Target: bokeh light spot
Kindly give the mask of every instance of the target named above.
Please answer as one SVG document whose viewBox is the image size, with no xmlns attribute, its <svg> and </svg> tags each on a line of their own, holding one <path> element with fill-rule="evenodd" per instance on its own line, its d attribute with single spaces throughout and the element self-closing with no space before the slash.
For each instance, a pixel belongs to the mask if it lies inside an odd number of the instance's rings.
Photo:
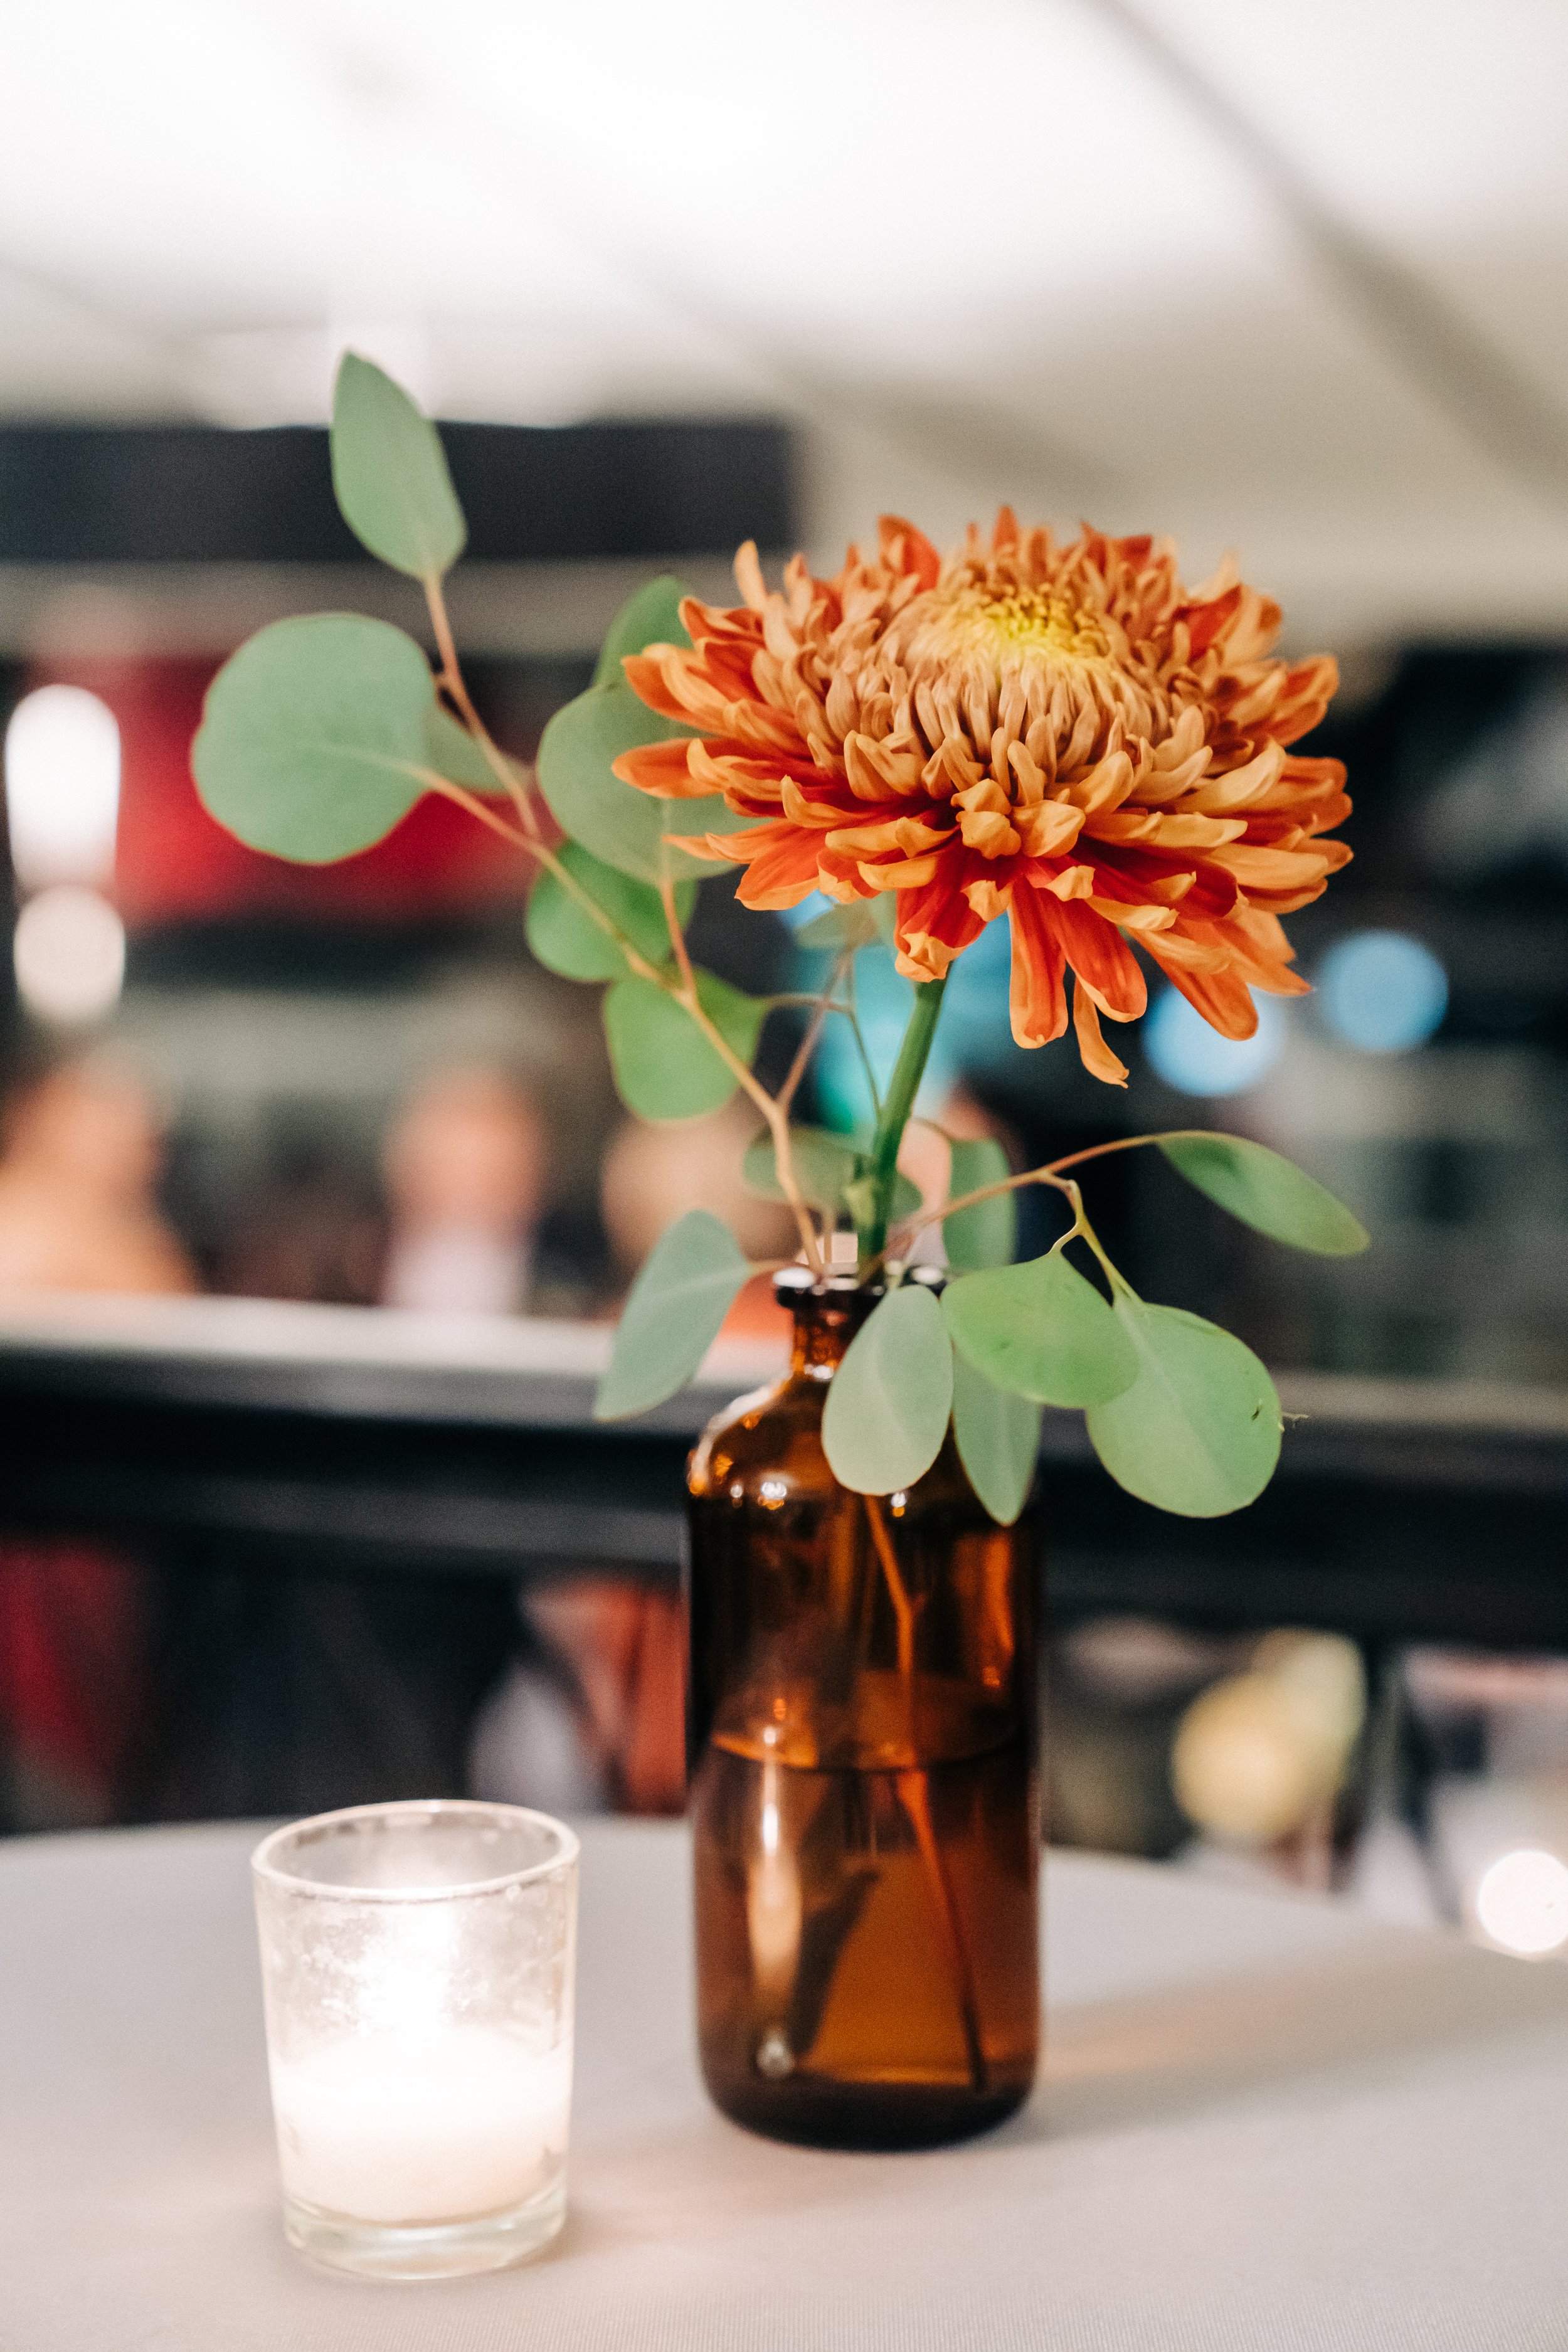
<svg viewBox="0 0 1568 2352">
<path fill-rule="evenodd" d="M 5 734 L 5 795 L 13 866 L 18 881 L 28 890 L 65 882 L 108 882 L 113 876 L 121 779 L 121 732 L 112 712 L 97 696 L 79 687 L 51 684 L 26 696 L 12 714 Z"/>
<path fill-rule="evenodd" d="M 18 990 L 28 1010 L 47 1023 L 70 1024 L 90 1021 L 109 1012 L 120 998 L 124 975 L 125 933 L 118 912 L 99 894 L 71 884 L 43 890 L 26 903 L 17 920 L 14 940 L 14 960 Z"/>
<path fill-rule="evenodd" d="M 1289 1035 L 1286 1016 L 1276 1000 L 1264 996 L 1254 997 L 1259 1023 L 1252 1038 L 1234 1041 L 1222 1037 L 1173 987 L 1160 996 L 1143 1024 L 1143 1053 L 1156 1076 L 1173 1090 L 1192 1096 L 1213 1097 L 1237 1094 L 1259 1081 L 1278 1062 Z"/>
<path fill-rule="evenodd" d="M 1408 1051 L 1426 1042 L 1441 1024 L 1448 1003 L 1448 982 L 1441 961 L 1424 943 L 1406 934 L 1388 929 L 1353 932 L 1335 944 L 1323 958 L 1317 975 L 1318 1003 L 1323 1020 L 1339 1038 L 1362 1051 L 1384 1054 Z"/>
<path fill-rule="evenodd" d="M 1491 1942 L 1522 1956 L 1542 1955 L 1557 1949 L 1568 1940 L 1568 1867 L 1558 1856 L 1542 1848 L 1518 1848 L 1503 1854 L 1490 1864 L 1476 1887 L 1475 1906 L 1478 1922 Z"/>
</svg>

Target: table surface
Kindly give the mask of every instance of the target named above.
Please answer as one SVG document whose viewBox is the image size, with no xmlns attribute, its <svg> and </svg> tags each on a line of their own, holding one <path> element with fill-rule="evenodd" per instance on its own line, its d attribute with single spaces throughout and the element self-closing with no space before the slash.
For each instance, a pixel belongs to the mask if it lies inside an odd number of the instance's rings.
<svg viewBox="0 0 1568 2352">
<path fill-rule="evenodd" d="M 1385 1928 L 1331 1901 L 1257 1895 L 1154 1866 L 1063 1854 L 1047 1867 L 1048 2067 L 1034 2101 L 991 2137 L 952 2151 L 885 2158 L 777 2147 L 729 2126 L 705 2103 L 691 2052 L 687 1843 L 679 1826 L 604 1822 L 585 1832 L 571 2220 L 555 2252 L 532 2267 L 484 2279 L 397 2287 L 314 2273 L 280 2238 L 247 1862 L 253 1833 L 229 1825 L 18 1842 L 0 1849 L 0 2348 L 23 2352 L 1563 2352 L 1568 2330 L 1568 1968 L 1511 1961 L 1440 1936 Z"/>
</svg>

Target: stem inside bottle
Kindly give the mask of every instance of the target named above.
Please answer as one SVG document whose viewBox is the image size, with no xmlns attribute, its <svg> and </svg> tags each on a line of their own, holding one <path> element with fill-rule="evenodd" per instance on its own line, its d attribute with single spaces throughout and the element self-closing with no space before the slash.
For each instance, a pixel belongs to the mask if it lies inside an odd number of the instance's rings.
<svg viewBox="0 0 1568 2352">
<path fill-rule="evenodd" d="M 700 2032 L 709 2088 L 731 2116 L 775 2135 L 847 2145 L 910 2145 L 959 2137 L 1000 2118 L 1026 2095 L 1035 2070 L 1038 2012 L 1036 1895 L 1037 1822 L 1034 1690 L 1034 1545 L 1026 1527 L 999 1528 L 978 1504 L 951 1446 L 908 1494 L 866 1498 L 837 1486 L 820 1450 L 820 1411 L 833 1365 L 875 1299 L 846 1281 L 798 1297 L 795 1365 L 788 1380 L 710 1429 L 692 1461 L 692 1718 Z"/>
</svg>

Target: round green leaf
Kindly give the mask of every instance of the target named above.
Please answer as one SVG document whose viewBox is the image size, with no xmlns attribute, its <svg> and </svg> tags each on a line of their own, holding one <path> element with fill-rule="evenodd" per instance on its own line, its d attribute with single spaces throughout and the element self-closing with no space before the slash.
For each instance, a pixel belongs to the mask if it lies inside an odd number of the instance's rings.
<svg viewBox="0 0 1568 2352">
<path fill-rule="evenodd" d="M 829 1221 L 836 1219 L 843 1204 L 846 1187 L 854 1180 L 861 1162 L 854 1144 L 843 1136 L 812 1127 L 791 1127 L 791 1161 L 802 1197 Z M 746 1187 L 760 1197 L 777 1202 L 786 1198 L 777 1175 L 775 1149 L 771 1132 L 765 1130 L 755 1138 L 743 1155 L 742 1173 Z"/>
<path fill-rule="evenodd" d="M 847 1208 L 863 1224 L 870 1220 L 874 1186 L 869 1175 L 870 1153 L 848 1135 L 812 1128 L 791 1127 L 795 1173 L 805 1199 L 832 1220 Z M 758 1196 L 779 1202 L 786 1198 L 778 1179 L 772 1135 L 764 1132 L 749 1146 L 742 1163 L 742 1179 Z M 900 1171 L 895 1172 L 890 1218 L 909 1217 L 922 1205 L 919 1188 Z"/>
<path fill-rule="evenodd" d="M 1100 1404 L 1128 1388 L 1137 1377 L 1140 1362 L 1127 1335 L 1101 1295 L 1058 1253 L 1022 1264 L 969 1274 L 947 1285 L 941 1305 L 955 1346 L 972 1366 L 996 1384 L 1037 1402 L 1066 1408 Z"/>
<path fill-rule="evenodd" d="M 829 1465 L 840 1484 L 855 1491 L 880 1495 L 911 1486 L 933 1463 L 944 1439 L 953 1397 L 952 1353 L 936 1298 L 922 1286 L 910 1285 L 889 1292 L 874 1309 L 851 1343 L 828 1387 L 821 1436 Z"/>
<path fill-rule="evenodd" d="M 597 925 L 551 871 L 541 871 L 529 898 L 525 929 L 530 949 L 541 963 L 567 978 L 586 982 L 619 980 L 628 972 L 626 958 L 616 940 Z M 647 961 L 661 966 L 670 959 L 671 945 L 663 902 L 658 892 L 595 859 L 577 844 L 566 843 L 557 854 L 563 865 Z M 692 882 L 676 887 L 676 909 L 683 925 L 689 918 L 697 889 Z"/>
<path fill-rule="evenodd" d="M 845 1187 L 845 1203 L 858 1230 L 865 1231 L 876 1221 L 878 1184 L 871 1170 L 870 1153 L 859 1154 L 855 1180 Z M 918 1186 L 900 1171 L 895 1169 L 890 1198 L 886 1213 L 889 1224 L 913 1215 L 922 1206 L 922 1196 Z"/>
<path fill-rule="evenodd" d="M 595 1418 L 606 1421 L 645 1411 L 672 1394 L 695 1374 L 734 1297 L 753 1270 L 727 1227 L 710 1213 L 694 1210 L 665 1231 L 633 1284 L 616 1331 L 611 1362 L 600 1384 L 595 1404 Z"/>
<path fill-rule="evenodd" d="M 952 1420 L 957 1451 L 975 1492 L 990 1515 L 1002 1526 L 1012 1526 L 1024 1507 L 1034 1481 L 1043 1412 L 1041 1405 L 996 1386 L 954 1353 Z"/>
<path fill-rule="evenodd" d="M 623 682 L 622 660 L 654 643 L 689 647 L 691 641 L 679 618 L 679 605 L 690 591 L 674 575 L 659 575 L 637 591 L 618 610 L 604 639 L 592 683 L 595 687 Z"/>
<path fill-rule="evenodd" d="M 428 765 L 448 780 L 480 794 L 501 795 L 506 788 L 497 777 L 482 750 L 467 730 L 436 701 L 432 702 L 427 722 Z"/>
<path fill-rule="evenodd" d="M 688 732 L 648 710 L 626 684 L 594 686 L 552 716 L 541 740 L 537 768 L 541 791 L 562 829 L 603 862 L 635 878 L 657 884 L 673 856 L 684 875 L 721 870 L 721 861 L 697 860 L 665 848 L 664 835 L 723 831 L 750 820 L 734 818 L 721 797 L 667 801 L 624 783 L 612 773 L 612 761 L 635 746 L 672 740 Z"/>
<path fill-rule="evenodd" d="M 193 745 L 192 764 L 200 796 L 212 815 L 249 846 L 298 863 L 328 864 L 371 846 L 393 829 L 426 788 L 421 772 L 429 763 L 433 680 L 425 656 L 414 640 L 386 623 L 356 615 L 329 614 L 285 619 L 261 629 L 229 659 L 208 689 L 202 725 Z"/>
<path fill-rule="evenodd" d="M 336 381 L 331 436 L 332 479 L 338 504 L 352 530 L 371 552 L 394 568 L 419 579 L 439 576 L 458 559 L 467 540 L 466 521 L 455 492 L 438 433 L 409 397 L 382 369 L 351 352 L 344 355 Z"/>
<path fill-rule="evenodd" d="M 628 1108 L 642 1118 L 658 1121 L 689 1118 L 720 1108 L 734 1091 L 739 1081 L 684 1009 L 673 998 L 650 982 L 633 976 L 617 981 L 604 999 L 604 1019 L 616 1087 Z M 697 974 L 699 1002 L 734 1052 L 749 1067 L 767 1010 L 765 1002 L 742 994 L 711 974 Z"/>
<path fill-rule="evenodd" d="M 1241 1221 L 1270 1237 L 1298 1248 L 1331 1255 L 1356 1255 L 1369 1245 L 1369 1234 L 1356 1218 L 1328 1190 L 1281 1155 L 1248 1139 L 1203 1131 L 1182 1131 L 1156 1138 L 1163 1154 L 1188 1181 Z"/>
<path fill-rule="evenodd" d="M 1271 1477 L 1280 1449 L 1282 1415 L 1268 1370 L 1241 1340 L 1185 1310 L 1149 1305 L 1124 1291 L 1116 1297 L 1115 1316 L 1136 1350 L 1140 1371 L 1131 1388 L 1087 1413 L 1088 1433 L 1102 1463 L 1120 1485 L 1137 1496 L 1168 1512 L 1192 1517 L 1215 1517 L 1254 1501 Z"/>
<path fill-rule="evenodd" d="M 983 1269 L 1008 1265 L 1015 1258 L 1016 1247 L 1016 1203 L 1014 1192 L 1005 1192 L 944 1220 L 942 1228 L 949 1265 L 956 1270 Z M 999 1142 L 989 1139 L 954 1142 L 951 1146 L 950 1199 L 1005 1181 L 1011 1172 L 1006 1155 Z"/>
<path fill-rule="evenodd" d="M 883 912 L 894 893 L 878 893 L 873 898 L 830 906 L 794 931 L 795 945 L 804 950 L 841 951 L 846 949 L 859 949 L 889 937 Z"/>
</svg>

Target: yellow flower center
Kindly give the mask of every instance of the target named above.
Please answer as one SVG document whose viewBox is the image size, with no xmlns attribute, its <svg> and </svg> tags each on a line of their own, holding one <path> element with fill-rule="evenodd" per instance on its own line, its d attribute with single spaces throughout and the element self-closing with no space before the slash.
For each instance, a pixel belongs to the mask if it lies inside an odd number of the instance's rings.
<svg viewBox="0 0 1568 2352">
<path fill-rule="evenodd" d="M 1007 642 L 1020 648 L 1058 652 L 1081 658 L 1101 656 L 1109 650 L 1097 617 L 1084 614 L 1067 596 L 1039 588 L 1016 587 L 1000 594 L 969 592 L 979 619 Z"/>
<path fill-rule="evenodd" d="M 1007 582 L 972 582 L 942 586 L 914 600 L 889 632 L 889 649 L 913 679 L 943 676 L 955 662 L 962 667 L 976 662 L 992 677 L 1068 663 L 1114 665 L 1113 645 L 1103 614 L 1051 588 Z"/>
</svg>

